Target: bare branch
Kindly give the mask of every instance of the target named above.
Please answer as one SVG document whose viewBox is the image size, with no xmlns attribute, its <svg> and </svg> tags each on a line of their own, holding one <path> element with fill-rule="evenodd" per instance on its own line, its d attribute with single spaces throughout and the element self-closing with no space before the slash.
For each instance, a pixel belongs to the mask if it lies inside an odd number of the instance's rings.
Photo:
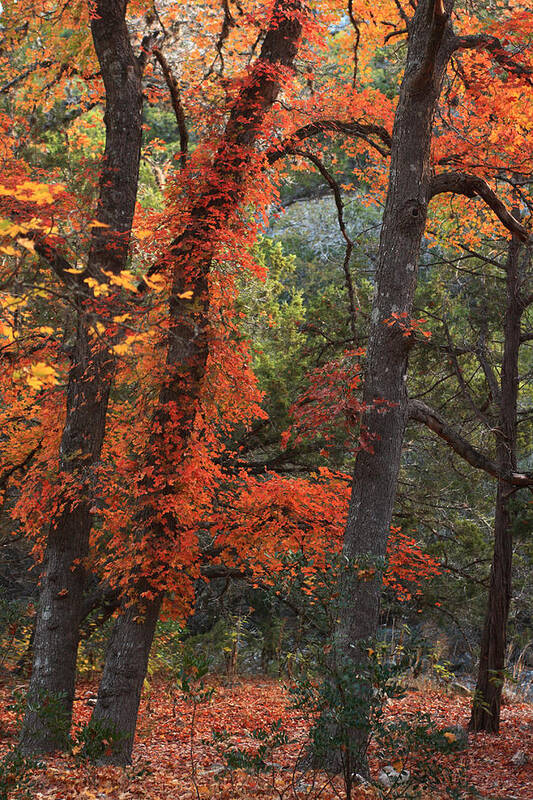
<svg viewBox="0 0 533 800">
<path fill-rule="evenodd" d="M 501 392 L 497 377 L 489 360 L 485 344 L 485 337 L 483 333 L 479 341 L 476 355 L 485 375 L 488 386 L 493 399 L 499 407 L 501 404 Z"/>
<path fill-rule="evenodd" d="M 143 38 L 141 42 L 140 51 L 139 55 L 137 56 L 137 60 L 142 74 L 144 74 L 149 55 L 152 50 L 155 43 L 156 36 L 152 33 L 147 33 Z"/>
<path fill-rule="evenodd" d="M 348 0 L 348 13 L 354 32 L 355 36 L 353 48 L 353 57 L 354 63 L 353 70 L 352 87 L 355 88 L 358 68 L 358 51 L 360 39 L 360 32 L 359 21 L 355 18 L 353 8 L 353 0 Z"/>
<path fill-rule="evenodd" d="M 441 438 L 459 455 L 472 466 L 483 471 L 496 478 L 504 477 L 512 484 L 518 487 L 533 487 L 533 474 L 514 472 L 510 477 L 502 476 L 496 463 L 474 447 L 455 430 L 438 412 L 419 400 L 410 400 L 408 404 L 408 415 L 410 419 L 424 424 Z"/>
<path fill-rule="evenodd" d="M 48 262 L 56 274 L 62 281 L 65 284 L 69 286 L 80 285 L 85 276 L 85 272 L 79 273 L 73 273 L 68 271 L 72 269 L 72 264 L 51 244 L 47 238 L 30 232 L 26 237 L 33 240 L 35 252 L 42 258 Z"/>
<path fill-rule="evenodd" d="M 212 74 L 214 70 L 215 65 L 219 60 L 220 64 L 219 75 L 222 75 L 224 68 L 224 61 L 223 50 L 224 44 L 229 35 L 230 31 L 236 24 L 235 20 L 232 15 L 228 0 L 222 0 L 222 5 L 224 16 L 221 30 L 216 42 L 215 47 L 217 52 L 213 61 L 208 71 L 204 77 L 204 80 Z"/>
<path fill-rule="evenodd" d="M 161 67 L 170 94 L 172 106 L 176 117 L 180 139 L 180 163 L 182 168 L 185 168 L 187 158 L 189 137 L 180 93 L 179 84 L 174 76 L 166 59 L 160 49 L 155 48 L 153 52 Z"/>
<path fill-rule="evenodd" d="M 474 400 L 465 380 L 464 376 L 458 361 L 457 352 L 454 346 L 448 326 L 443 318 L 442 323 L 448 343 L 448 353 L 458 381 L 461 393 L 472 409 L 474 413 L 487 428 L 491 431 L 494 426 L 491 420 L 478 407 Z"/>
<path fill-rule="evenodd" d="M 68 74 L 68 76 L 76 75 L 81 77 L 86 81 L 95 79 L 100 75 L 99 71 L 89 75 L 85 75 L 79 72 L 76 68 L 69 64 L 60 64 L 51 60 L 46 60 L 37 62 L 16 75 L 6 83 L 0 87 L 0 94 L 6 94 L 19 83 L 23 81 L 30 75 L 40 69 L 48 69 L 57 63 L 58 69 L 57 74 L 49 83 L 42 87 L 43 91 L 49 88 L 60 80 L 63 75 Z"/>
<path fill-rule="evenodd" d="M 407 28 L 403 28 L 405 29 L 394 30 L 388 33 L 384 38 L 384 44 L 388 43 L 389 41 L 398 36 L 400 36 L 408 34 L 408 32 Z"/>
<path fill-rule="evenodd" d="M 405 24 L 407 30 L 408 28 L 409 30 L 410 23 L 410 19 L 406 12 L 401 4 L 400 0 L 394 0 L 395 4 L 397 8 L 401 18 Z"/>
<path fill-rule="evenodd" d="M 349 301 L 350 323 L 354 344 L 356 343 L 356 317 L 355 294 L 353 283 L 350 270 L 350 262 L 353 249 L 353 243 L 348 234 L 345 224 L 343 211 L 344 207 L 339 186 L 320 159 L 309 151 L 294 149 L 293 153 L 301 156 L 305 158 L 315 165 L 332 190 L 336 206 L 339 228 L 346 244 L 345 254 L 343 262 L 343 268 L 348 296 Z"/>
</svg>

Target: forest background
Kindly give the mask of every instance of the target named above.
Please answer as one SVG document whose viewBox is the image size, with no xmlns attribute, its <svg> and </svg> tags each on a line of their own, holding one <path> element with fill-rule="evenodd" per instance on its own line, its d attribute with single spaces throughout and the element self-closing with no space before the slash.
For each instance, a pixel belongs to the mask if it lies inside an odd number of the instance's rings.
<svg viewBox="0 0 533 800">
<path fill-rule="evenodd" d="M 514 672 L 523 693 L 532 677 L 532 355 L 530 225 L 532 14 L 527 3 L 378 2 L 170 3 L 100 2 L 2 5 L 0 105 L 2 175 L 0 180 L 2 417 L 1 512 L 2 663 L 21 675 L 31 671 L 20 749 L 26 756 L 72 748 L 71 726 L 77 675 L 102 672 L 97 700 L 88 730 L 99 761 L 130 762 L 145 676 L 178 668 L 203 677 L 206 670 L 280 673 L 304 682 L 310 673 L 322 687 L 308 716 L 327 741 L 322 758 L 332 772 L 341 771 L 349 793 L 356 773 L 368 778 L 367 750 L 374 718 L 371 685 L 391 686 L 383 665 L 448 681 L 475 679 L 470 728 L 498 731 L 504 680 Z M 348 717 L 338 707 L 347 684 L 352 687 Z"/>
</svg>

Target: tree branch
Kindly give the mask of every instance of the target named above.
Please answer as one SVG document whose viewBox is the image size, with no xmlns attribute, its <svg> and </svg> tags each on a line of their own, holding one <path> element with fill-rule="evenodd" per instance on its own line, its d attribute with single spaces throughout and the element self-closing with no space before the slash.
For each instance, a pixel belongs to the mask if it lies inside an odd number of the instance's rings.
<svg viewBox="0 0 533 800">
<path fill-rule="evenodd" d="M 444 319 L 440 320 L 444 328 L 446 337 L 448 342 L 448 351 L 450 358 L 453 367 L 459 384 L 460 390 L 462 394 L 472 409 L 474 413 L 486 427 L 488 430 L 492 430 L 494 426 L 493 422 L 483 412 L 476 404 L 468 387 L 458 361 L 456 348 L 454 347 L 449 328 Z"/>
<path fill-rule="evenodd" d="M 189 137 L 178 83 L 174 76 L 166 59 L 160 49 L 156 48 L 153 51 L 156 58 L 160 65 L 170 94 L 172 106 L 176 117 L 180 139 L 180 162 L 182 169 L 185 167 L 187 158 Z"/>
<path fill-rule="evenodd" d="M 475 34 L 477 35 L 454 36 L 451 42 L 452 52 L 465 49 L 482 49 L 490 53 L 495 61 L 500 65 L 516 75 L 523 76 L 530 85 L 533 85 L 533 68 L 516 61 L 511 55 L 507 53 L 501 42 L 497 37 L 485 34 Z"/>
<path fill-rule="evenodd" d="M 444 440 L 453 450 L 472 466 L 483 471 L 496 478 L 504 477 L 512 484 L 518 487 L 533 487 L 533 474 L 515 472 L 509 478 L 500 474 L 497 464 L 475 448 L 454 429 L 438 412 L 419 400 L 410 400 L 408 404 L 408 413 L 409 419 L 422 423 Z"/>
<path fill-rule="evenodd" d="M 494 401 L 499 408 L 501 405 L 501 392 L 499 382 L 492 366 L 489 360 L 485 343 L 485 333 L 484 330 L 479 339 L 476 355 L 485 375 L 486 380 L 491 394 Z"/>
<path fill-rule="evenodd" d="M 321 120 L 304 126 L 296 130 L 276 147 L 267 152 L 268 163 L 272 164 L 283 157 L 303 140 L 317 135 L 324 132 L 343 133 L 350 136 L 362 138 L 383 156 L 388 157 L 392 141 L 391 136 L 387 130 L 382 126 L 354 121 L 348 122 L 337 120 Z M 377 136 L 385 146 L 379 144 L 369 137 Z"/>
<path fill-rule="evenodd" d="M 294 149 L 293 153 L 301 156 L 313 163 L 322 176 L 326 181 L 332 190 L 336 206 L 339 228 L 346 244 L 343 268 L 349 303 L 350 321 L 350 325 L 354 344 L 355 346 L 357 336 L 356 327 L 356 316 L 355 293 L 350 270 L 350 262 L 353 249 L 353 242 L 349 236 L 345 224 L 343 211 L 344 207 L 339 186 L 320 159 L 316 155 L 304 150 Z"/>
<path fill-rule="evenodd" d="M 215 65 L 219 60 L 220 66 L 219 75 L 222 75 L 224 70 L 224 63 L 223 48 L 231 30 L 236 24 L 235 20 L 232 15 L 228 0 L 222 0 L 222 7 L 224 16 L 221 30 L 215 45 L 216 54 L 210 67 L 204 78 L 204 80 L 212 74 L 214 70 Z"/>
<path fill-rule="evenodd" d="M 81 612 L 81 619 L 84 620 L 93 611 L 100 607 L 111 605 L 115 609 L 119 607 L 120 592 L 105 581 L 96 583 L 89 592 L 85 595 Z"/>
<path fill-rule="evenodd" d="M 6 487 L 10 477 L 16 472 L 25 468 L 29 463 L 33 457 L 39 450 L 42 446 L 42 442 L 39 442 L 25 457 L 22 461 L 7 468 L 0 477 L 0 489 L 4 490 Z"/>
<path fill-rule="evenodd" d="M 397 8 L 401 18 L 405 24 L 407 30 L 409 30 L 411 20 L 405 11 L 399 0 L 394 0 L 395 4 Z"/>
<path fill-rule="evenodd" d="M 0 94 L 6 94 L 19 83 L 26 79 L 30 75 L 40 69 L 48 69 L 56 63 L 52 60 L 45 60 L 40 62 L 35 63 L 11 79 L 0 87 Z M 81 73 L 70 64 L 58 64 L 58 72 L 56 77 L 48 84 L 44 88 L 50 88 L 56 82 L 67 72 L 69 76 L 74 75 L 81 77 L 86 81 L 95 79 L 100 75 L 99 71 L 90 75 L 84 75 Z"/>
<path fill-rule="evenodd" d="M 505 227 L 512 233 L 517 235 L 522 241 L 527 242 L 530 237 L 529 231 L 510 213 L 502 201 L 491 188 L 484 179 L 474 175 L 460 172 L 446 172 L 434 176 L 431 181 L 429 192 L 429 200 L 437 195 L 448 192 L 463 195 L 471 198 L 478 196 L 484 200 Z"/>
<path fill-rule="evenodd" d="M 360 24 L 354 15 L 353 4 L 353 0 L 348 0 L 348 13 L 354 32 L 353 56 L 354 64 L 353 69 L 352 86 L 354 89 L 356 85 L 358 66 L 358 51 L 360 40 Z"/>
<path fill-rule="evenodd" d="M 27 68 L 22 72 L 15 76 L 0 87 L 0 94 L 6 94 L 15 86 L 38 69 L 48 69 L 54 62 L 50 60 L 44 60 L 46 61 L 37 62 Z"/>
<path fill-rule="evenodd" d="M 35 252 L 42 258 L 48 262 L 56 274 L 61 280 L 65 284 L 72 287 L 81 285 L 83 278 L 87 275 L 85 271 L 81 273 L 71 273 L 72 266 L 68 260 L 44 237 L 36 234 L 32 235 L 31 232 L 26 236 L 33 241 Z"/>
</svg>

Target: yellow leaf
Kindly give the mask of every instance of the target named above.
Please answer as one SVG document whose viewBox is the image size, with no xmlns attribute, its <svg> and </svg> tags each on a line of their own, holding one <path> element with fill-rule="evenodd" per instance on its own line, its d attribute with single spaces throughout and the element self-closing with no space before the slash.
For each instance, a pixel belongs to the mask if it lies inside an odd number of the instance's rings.
<svg viewBox="0 0 533 800">
<path fill-rule="evenodd" d="M 449 743 L 453 742 L 457 740 L 457 738 L 455 734 L 451 732 L 446 732 L 442 735 L 444 735 L 444 739 L 445 737 Z"/>
<path fill-rule="evenodd" d="M 131 346 L 142 337 L 133 334 L 128 336 L 123 343 L 115 345 L 112 349 L 115 354 L 120 356 L 128 354 L 131 350 Z"/>
<path fill-rule="evenodd" d="M 14 333 L 13 328 L 9 325 L 5 323 L 0 320 L 0 335 L 6 339 L 10 342 L 14 340 Z"/>
<path fill-rule="evenodd" d="M 51 385 L 56 384 L 58 380 L 56 370 L 44 362 L 38 362 L 25 369 L 27 374 L 26 383 L 32 388 L 38 390 L 42 388 L 44 384 Z"/>
<path fill-rule="evenodd" d="M 101 283 L 94 278 L 89 277 L 84 279 L 84 281 L 93 291 L 95 297 L 102 295 L 109 295 L 109 287 L 106 283 Z"/>
<path fill-rule="evenodd" d="M 32 374 L 37 377 L 46 378 L 56 376 L 56 372 L 54 368 L 48 365 L 44 362 L 38 362 L 30 367 Z"/>
<path fill-rule="evenodd" d="M 136 292 L 137 290 L 137 284 L 135 275 L 131 272 L 123 269 L 118 275 L 104 270 L 104 274 L 109 278 L 111 284 L 119 286 L 128 290 Z"/>
<path fill-rule="evenodd" d="M 192 299 L 193 295 L 194 294 L 192 290 L 188 290 L 178 295 L 179 299 Z"/>
<path fill-rule="evenodd" d="M 33 241 L 29 239 L 20 237 L 18 240 L 18 243 L 28 250 L 33 253 L 35 253 L 35 247 Z"/>
<path fill-rule="evenodd" d="M 149 288 L 155 291 L 161 291 L 165 288 L 166 282 L 165 277 L 158 275 L 149 276 L 143 276 L 143 279 Z"/>
</svg>

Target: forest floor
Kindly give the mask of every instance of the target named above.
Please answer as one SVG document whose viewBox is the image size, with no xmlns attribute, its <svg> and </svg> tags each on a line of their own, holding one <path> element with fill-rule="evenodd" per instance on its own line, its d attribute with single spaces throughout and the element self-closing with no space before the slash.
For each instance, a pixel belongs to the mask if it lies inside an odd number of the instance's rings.
<svg viewBox="0 0 533 800">
<path fill-rule="evenodd" d="M 93 766 L 80 758 L 79 745 L 73 748 L 74 755 L 59 755 L 49 758 L 25 777 L 31 781 L 28 796 L 33 800 L 203 800 L 210 797 L 225 800 L 255 800 L 259 798 L 285 800 L 325 800 L 345 796 L 324 775 L 295 772 L 294 766 L 306 740 L 306 725 L 298 712 L 289 708 L 288 693 L 278 681 L 261 678 L 240 680 L 231 688 L 215 680 L 215 690 L 209 702 L 194 705 L 179 692 L 174 695 L 168 682 L 155 680 L 143 698 L 132 766 L 127 768 Z M 487 798 L 533 800 L 533 704 L 508 700 L 502 711 L 501 734 L 497 736 L 482 734 L 470 735 L 467 750 L 446 756 L 438 755 L 429 768 L 433 776 L 464 771 L 479 795 Z M 387 716 L 396 717 L 428 712 L 438 727 L 467 724 L 470 698 L 425 688 L 410 692 L 400 700 L 388 700 Z M 290 740 L 266 757 L 270 767 L 265 774 L 251 775 L 240 769 L 224 774 L 224 753 L 231 746 L 247 749 L 257 743 L 251 733 L 258 728 L 266 729 L 279 719 Z M 16 742 L 17 711 L 12 702 L 14 684 L 10 682 L 0 686 L 0 756 Z M 75 724 L 82 725 L 90 717 L 94 683 L 79 686 L 75 708 Z M 354 789 L 353 799 L 387 796 L 401 797 L 395 790 L 379 794 L 375 788 Z M 518 751 L 524 751 L 529 760 L 525 765 L 515 765 L 511 759 Z M 385 762 L 379 762 L 375 751 L 371 756 L 372 773 L 376 775 Z M 426 798 L 438 798 L 442 794 L 434 789 L 424 794 Z M 222 741 L 217 744 L 213 737 L 217 732 Z M 13 793 L 16 800 L 24 795 Z"/>
</svg>

